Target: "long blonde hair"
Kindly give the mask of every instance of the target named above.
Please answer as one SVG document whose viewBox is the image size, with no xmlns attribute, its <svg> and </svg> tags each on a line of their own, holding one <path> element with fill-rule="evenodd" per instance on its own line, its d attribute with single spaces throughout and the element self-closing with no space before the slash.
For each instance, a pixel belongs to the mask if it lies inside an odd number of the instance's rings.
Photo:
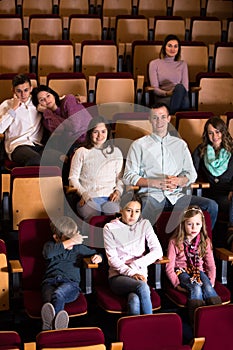
<svg viewBox="0 0 233 350">
<path fill-rule="evenodd" d="M 202 227 L 200 231 L 200 241 L 199 248 L 200 256 L 203 257 L 206 253 L 207 242 L 209 239 L 206 227 L 206 223 L 204 215 L 202 211 L 199 206 L 193 205 L 191 206 L 190 206 L 183 212 L 180 224 L 177 227 L 172 237 L 175 241 L 176 246 L 180 249 L 178 250 L 183 250 L 183 243 L 185 239 L 186 235 L 185 226 L 185 221 L 190 218 L 195 216 L 200 213 L 202 220 Z"/>
</svg>

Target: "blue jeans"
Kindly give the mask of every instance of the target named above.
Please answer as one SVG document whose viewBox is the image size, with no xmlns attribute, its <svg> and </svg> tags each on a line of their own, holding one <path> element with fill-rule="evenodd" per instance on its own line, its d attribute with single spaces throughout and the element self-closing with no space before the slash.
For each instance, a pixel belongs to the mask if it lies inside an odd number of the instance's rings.
<svg viewBox="0 0 233 350">
<path fill-rule="evenodd" d="M 128 315 L 152 314 L 152 306 L 150 293 L 150 289 L 147 283 L 142 281 L 137 281 L 131 277 L 119 275 L 111 278 L 109 280 L 110 287 L 113 292 L 118 295 L 128 295 Z"/>
<path fill-rule="evenodd" d="M 177 84 L 174 89 L 173 92 L 172 96 L 170 97 L 155 96 L 155 101 L 156 103 L 161 102 L 165 103 L 169 108 L 170 110 L 170 114 L 174 114 L 178 111 L 182 111 L 189 110 L 190 106 L 190 103 L 189 96 L 188 92 L 183 85 L 184 84 Z"/>
<path fill-rule="evenodd" d="M 78 283 L 74 282 L 71 281 L 59 275 L 53 278 L 47 278 L 42 284 L 42 298 L 44 303 L 49 302 L 53 304 L 56 314 L 60 311 L 65 309 L 64 308 L 65 304 L 73 301 L 77 299 L 80 293 L 80 288 Z"/>
<path fill-rule="evenodd" d="M 177 84 L 174 89 L 171 97 L 170 104 L 170 114 L 175 114 L 177 111 L 188 110 L 190 106 L 189 95 L 188 97 L 188 92 L 182 84 Z"/>
<path fill-rule="evenodd" d="M 143 218 L 147 219 L 154 225 L 158 217 L 163 210 L 168 211 L 173 210 L 167 226 L 167 232 L 171 232 L 176 228 L 179 223 L 179 215 L 177 215 L 177 212 L 181 212 L 190 205 L 197 205 L 204 211 L 208 211 L 210 215 L 211 219 L 212 229 L 214 226 L 217 218 L 218 212 L 218 207 L 217 203 L 213 200 L 208 198 L 197 196 L 185 195 L 176 201 L 175 205 L 173 205 L 165 198 L 161 203 L 151 196 L 142 196 L 142 214 Z"/>
<path fill-rule="evenodd" d="M 77 205 L 77 211 L 80 216 L 86 221 L 88 221 L 90 217 L 94 216 L 101 215 L 101 213 L 108 215 L 110 214 L 114 214 L 119 211 L 119 202 L 114 202 L 109 200 L 109 197 L 95 197 L 97 198 L 93 198 L 87 202 L 84 206 L 80 207 L 78 202 Z"/>
<path fill-rule="evenodd" d="M 228 197 L 228 193 L 226 194 L 221 195 L 218 193 L 214 193 L 214 191 L 213 189 L 213 193 L 209 194 L 210 198 L 211 198 L 217 202 L 219 207 L 219 212 L 222 212 L 229 213 L 229 225 L 232 226 L 233 226 L 233 196 L 229 202 Z"/>
<path fill-rule="evenodd" d="M 186 272 L 182 272 L 178 277 L 180 281 L 180 285 L 188 291 L 190 300 L 204 300 L 204 301 L 209 298 L 218 296 L 218 295 L 215 290 L 212 286 L 210 281 L 206 274 L 202 271 L 200 271 L 200 277 L 203 284 L 201 285 L 196 284 L 198 283 L 191 283 L 190 281 L 190 277 Z"/>
</svg>

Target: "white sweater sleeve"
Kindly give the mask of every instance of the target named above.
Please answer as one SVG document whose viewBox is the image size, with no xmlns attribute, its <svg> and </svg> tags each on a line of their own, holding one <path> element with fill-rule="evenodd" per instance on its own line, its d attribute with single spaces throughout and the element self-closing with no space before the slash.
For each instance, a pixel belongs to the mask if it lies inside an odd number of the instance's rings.
<svg viewBox="0 0 233 350">
<path fill-rule="evenodd" d="M 4 133 L 8 128 L 14 120 L 15 116 L 15 112 L 11 107 L 11 100 L 5 100 L 0 106 L 0 133 Z"/>
</svg>

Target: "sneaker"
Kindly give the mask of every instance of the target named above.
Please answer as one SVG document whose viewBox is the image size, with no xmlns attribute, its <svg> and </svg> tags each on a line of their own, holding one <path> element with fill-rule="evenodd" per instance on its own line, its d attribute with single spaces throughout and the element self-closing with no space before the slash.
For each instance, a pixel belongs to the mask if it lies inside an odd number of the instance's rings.
<svg viewBox="0 0 233 350">
<path fill-rule="evenodd" d="M 55 318 L 54 324 L 54 328 L 57 329 L 61 329 L 66 328 L 68 327 L 69 319 L 68 313 L 64 310 L 62 310 L 58 312 Z"/>
<path fill-rule="evenodd" d="M 42 307 L 41 311 L 42 323 L 42 330 L 50 330 L 52 329 L 52 325 L 55 315 L 55 310 L 52 304 L 50 303 L 45 303 Z"/>
</svg>

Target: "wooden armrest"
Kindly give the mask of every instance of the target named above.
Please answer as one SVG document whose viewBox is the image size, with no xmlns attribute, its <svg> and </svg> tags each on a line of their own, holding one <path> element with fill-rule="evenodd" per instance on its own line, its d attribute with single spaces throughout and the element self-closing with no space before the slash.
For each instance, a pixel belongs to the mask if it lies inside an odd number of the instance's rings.
<svg viewBox="0 0 233 350">
<path fill-rule="evenodd" d="M 110 17 L 106 16 L 103 16 L 102 21 L 103 19 L 103 26 L 102 24 L 103 28 L 108 28 L 109 30 L 110 26 Z"/>
<path fill-rule="evenodd" d="M 127 185 L 126 188 L 126 192 L 132 191 L 136 191 L 139 190 L 140 187 L 139 186 Z"/>
<path fill-rule="evenodd" d="M 191 87 L 191 92 L 194 93 L 198 93 L 201 89 L 201 87 L 199 86 L 195 86 Z"/>
<path fill-rule="evenodd" d="M 116 25 L 115 27 L 116 21 L 116 16 L 112 16 L 110 17 L 109 28 L 111 29 L 115 29 Z"/>
<path fill-rule="evenodd" d="M 119 43 L 118 46 L 118 56 L 124 56 L 125 52 L 125 43 Z"/>
<path fill-rule="evenodd" d="M 192 346 L 192 350 L 200 350 L 202 349 L 205 342 L 205 337 L 200 337 L 198 338 L 194 338 L 191 343 L 190 345 Z"/>
<path fill-rule="evenodd" d="M 122 350 L 123 348 L 123 342 L 113 342 L 115 343 L 111 343 L 110 350 Z"/>
<path fill-rule="evenodd" d="M 30 43 L 30 47 L 31 57 L 36 57 L 37 55 L 37 43 Z"/>
<path fill-rule="evenodd" d="M 29 343 L 24 343 L 24 350 L 36 350 L 36 342 L 31 342 Z"/>
<path fill-rule="evenodd" d="M 195 182 L 199 185 L 199 188 L 206 189 L 206 188 L 210 188 L 210 183 L 203 182 L 199 181 Z"/>
<path fill-rule="evenodd" d="M 97 344 L 93 345 L 75 346 L 66 348 L 67 350 L 106 350 L 106 348 L 105 344 Z M 64 350 L 65 348 L 57 346 L 57 347 L 50 348 L 48 347 L 43 347 L 43 350 Z"/>
<path fill-rule="evenodd" d="M 210 188 L 210 183 L 201 182 L 197 181 L 197 182 L 191 184 L 190 187 L 193 189 L 201 188 L 203 189 Z"/>
<path fill-rule="evenodd" d="M 199 184 L 200 183 L 193 183 L 189 186 L 193 189 L 196 189 L 200 187 Z"/>
<path fill-rule="evenodd" d="M 42 85 L 46 85 L 47 83 L 47 76 L 40 76 L 39 79 L 39 84 Z"/>
<path fill-rule="evenodd" d="M 88 81 L 89 86 L 87 87 L 89 87 L 89 91 L 95 91 L 96 80 L 96 76 L 89 76 L 89 83 Z"/>
<path fill-rule="evenodd" d="M 158 260 L 155 261 L 155 264 L 165 264 L 169 263 L 170 259 L 169 261 L 168 257 L 164 256 L 163 255 L 162 259 Z"/>
<path fill-rule="evenodd" d="M 24 29 L 28 29 L 29 27 L 29 16 L 24 16 L 23 19 L 23 27 Z"/>
<path fill-rule="evenodd" d="M 1 196 L 3 197 L 3 193 L 6 193 L 7 193 L 7 199 L 9 200 L 10 187 L 11 175 L 9 174 L 1 174 L 2 187 L 1 191 L 2 189 L 2 194 Z M 4 195 L 5 197 L 6 195 L 4 194 Z M 2 197 L 1 199 L 3 199 Z M 2 204 L 3 206 L 3 203 Z"/>
<path fill-rule="evenodd" d="M 197 182 L 190 184 L 191 189 L 199 189 L 199 188 L 203 189 L 210 188 L 210 184 L 208 183 L 200 182 Z M 127 185 L 126 188 L 126 192 L 131 191 L 138 191 L 140 187 L 140 186 Z"/>
<path fill-rule="evenodd" d="M 0 140 L 3 140 L 4 138 L 4 133 L 0 133 Z"/>
<path fill-rule="evenodd" d="M 75 47 L 74 54 L 75 52 L 75 57 L 81 57 L 81 43 L 75 43 Z"/>
<path fill-rule="evenodd" d="M 140 90 L 142 90 L 143 92 L 144 80 L 144 75 L 138 75 L 137 78 L 137 91 Z"/>
<path fill-rule="evenodd" d="M 150 86 L 146 86 L 145 89 L 146 92 L 153 91 L 154 89 L 154 87 Z"/>
<path fill-rule="evenodd" d="M 65 193 L 68 194 L 73 193 L 77 193 L 77 189 L 71 186 L 64 186 Z"/>
<path fill-rule="evenodd" d="M 63 16 L 62 20 L 63 24 L 63 28 L 66 29 L 67 28 L 68 30 L 69 26 L 69 17 L 67 16 Z"/>
<path fill-rule="evenodd" d="M 12 273 L 21 273 L 23 272 L 23 268 L 20 261 L 18 260 L 9 260 L 9 262 L 11 269 Z"/>
<path fill-rule="evenodd" d="M 191 190 L 195 189 L 197 193 L 198 196 L 202 196 L 202 190 L 205 189 L 209 188 L 210 186 L 210 184 L 209 183 L 205 183 L 197 181 L 197 182 L 190 184 L 191 185 L 187 187 L 187 192 L 190 192 L 190 188 Z"/>
<path fill-rule="evenodd" d="M 149 30 L 154 30 L 154 17 L 149 17 L 148 24 L 148 26 Z"/>
<path fill-rule="evenodd" d="M 125 54 L 126 58 L 127 56 L 131 57 L 132 55 L 132 43 L 125 43 Z"/>
<path fill-rule="evenodd" d="M 226 261 L 233 262 L 233 252 L 229 250 L 228 250 L 225 248 L 215 248 L 215 254 L 218 259 Z"/>
<path fill-rule="evenodd" d="M 89 257 L 85 257 L 84 259 L 83 257 L 84 267 L 87 268 L 98 268 L 98 264 L 97 263 L 93 263 L 91 262 L 91 258 Z"/>
</svg>

